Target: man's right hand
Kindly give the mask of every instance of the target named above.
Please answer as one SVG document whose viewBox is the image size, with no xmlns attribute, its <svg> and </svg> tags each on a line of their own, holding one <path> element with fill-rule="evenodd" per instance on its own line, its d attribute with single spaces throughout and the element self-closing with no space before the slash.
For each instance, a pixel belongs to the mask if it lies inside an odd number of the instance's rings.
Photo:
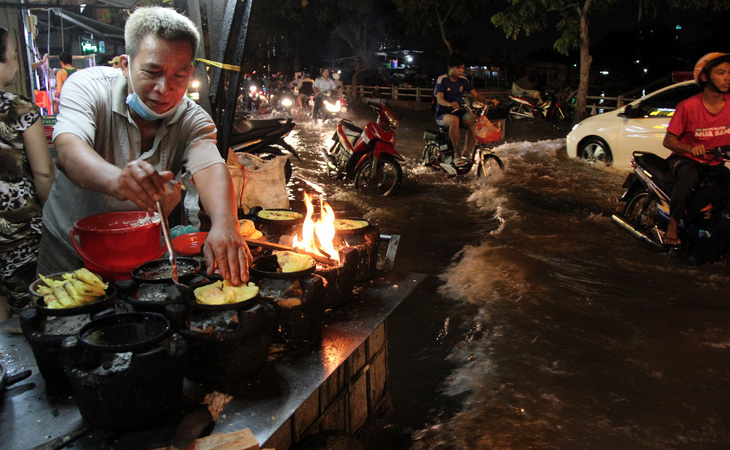
<svg viewBox="0 0 730 450">
<path fill-rule="evenodd" d="M 115 198 L 121 201 L 129 200 L 133 202 L 142 209 L 152 212 L 156 210 L 154 202 L 162 200 L 165 194 L 165 188 L 166 184 L 174 179 L 174 174 L 169 171 L 158 172 L 152 165 L 142 160 L 136 160 L 129 163 L 122 168 L 113 185 L 113 191 Z"/>
<path fill-rule="evenodd" d="M 699 145 L 692 146 L 689 151 L 692 155 L 700 157 L 705 155 L 706 154 L 706 150 L 703 144 L 697 144 Z"/>
</svg>

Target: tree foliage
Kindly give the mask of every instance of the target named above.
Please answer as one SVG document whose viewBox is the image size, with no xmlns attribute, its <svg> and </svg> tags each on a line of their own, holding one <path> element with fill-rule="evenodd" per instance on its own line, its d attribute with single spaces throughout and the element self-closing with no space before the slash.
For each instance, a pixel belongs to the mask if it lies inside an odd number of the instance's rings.
<svg viewBox="0 0 730 450">
<path fill-rule="evenodd" d="M 408 32 L 413 33 L 423 33 L 438 29 L 449 54 L 455 51 L 453 44 L 454 37 L 459 34 L 460 27 L 473 17 L 478 16 L 485 12 L 490 2 L 479 0 L 394 0 L 398 11 Z"/>
<path fill-rule="evenodd" d="M 591 64 L 589 22 L 590 17 L 598 17 L 603 13 L 609 13 L 619 0 L 509 0 L 507 9 L 492 16 L 492 22 L 504 31 L 507 37 L 516 39 L 523 33 L 527 36 L 538 30 L 553 26 L 560 32 L 559 37 L 552 46 L 559 52 L 565 54 L 575 47 L 580 50 L 580 79 L 576 102 L 574 122 L 579 122 L 584 113 L 587 98 L 589 77 Z M 717 10 L 730 8 L 730 3 L 726 0 L 640 0 L 636 3 L 637 22 L 643 14 L 655 14 L 663 7 L 673 7 L 687 9 L 704 9 Z"/>
</svg>

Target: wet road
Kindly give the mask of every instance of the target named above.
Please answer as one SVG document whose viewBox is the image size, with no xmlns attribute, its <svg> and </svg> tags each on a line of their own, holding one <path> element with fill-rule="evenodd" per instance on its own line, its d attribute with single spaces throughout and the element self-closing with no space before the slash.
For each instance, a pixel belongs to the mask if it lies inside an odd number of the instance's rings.
<svg viewBox="0 0 730 450">
<path fill-rule="evenodd" d="M 293 197 L 303 190 L 323 192 L 338 213 L 370 218 L 385 232 L 402 235 L 396 268 L 431 275 L 389 320 L 390 352 L 390 388 L 395 410 L 389 424 L 371 445 L 375 448 L 730 448 L 730 359 L 730 312 L 727 287 L 730 277 L 727 266 L 696 267 L 674 259 L 632 238 L 609 220 L 619 203 L 624 172 L 586 166 L 565 156 L 563 137 L 569 128 L 545 122 L 509 122 L 506 143 L 495 149 L 507 166 L 503 177 L 483 184 L 472 176 L 453 180 L 419 166 L 423 128 L 432 128 L 431 113 L 405 111 L 398 133 L 398 150 L 407 157 L 406 178 L 399 194 L 391 198 L 367 198 L 325 176 L 319 148 L 326 145 L 335 127 L 300 123 L 291 139 L 305 161 L 295 164 Z M 356 123 L 363 124 L 369 113 L 355 116 Z"/>
</svg>

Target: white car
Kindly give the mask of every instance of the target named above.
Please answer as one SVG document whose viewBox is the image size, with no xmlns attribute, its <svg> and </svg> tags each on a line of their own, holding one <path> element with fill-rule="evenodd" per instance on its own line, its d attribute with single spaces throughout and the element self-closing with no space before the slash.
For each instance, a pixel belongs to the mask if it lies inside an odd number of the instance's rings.
<svg viewBox="0 0 730 450">
<path fill-rule="evenodd" d="M 597 162 L 621 168 L 629 168 L 633 151 L 645 151 L 655 153 L 663 157 L 669 156 L 670 152 L 662 144 L 668 125 L 678 103 L 687 98 L 702 91 L 694 81 L 685 81 L 661 89 L 616 110 L 587 118 L 575 125 L 566 138 L 567 152 L 570 157 L 579 157 L 591 163 Z"/>
</svg>

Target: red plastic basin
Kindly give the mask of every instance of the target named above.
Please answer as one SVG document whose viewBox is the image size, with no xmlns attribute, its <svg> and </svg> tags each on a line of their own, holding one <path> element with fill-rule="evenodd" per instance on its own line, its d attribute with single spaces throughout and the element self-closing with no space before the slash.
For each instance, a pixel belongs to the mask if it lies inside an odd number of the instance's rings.
<svg viewBox="0 0 730 450">
<path fill-rule="evenodd" d="M 131 269 L 148 261 L 160 258 L 165 250 L 161 240 L 160 218 L 143 211 L 123 211 L 95 215 L 78 220 L 71 231 L 72 242 L 87 268 L 96 270 L 100 275 L 115 279 L 131 278 Z"/>
</svg>

